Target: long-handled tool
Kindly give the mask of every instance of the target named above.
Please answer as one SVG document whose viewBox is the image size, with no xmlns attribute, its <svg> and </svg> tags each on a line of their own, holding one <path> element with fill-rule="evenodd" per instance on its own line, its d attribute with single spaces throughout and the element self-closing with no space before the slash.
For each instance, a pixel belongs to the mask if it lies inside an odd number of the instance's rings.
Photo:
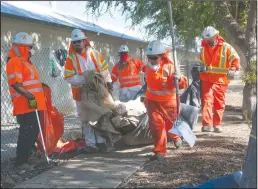
<svg viewBox="0 0 258 189">
<path fill-rule="evenodd" d="M 40 118 L 39 120 L 38 110 L 35 110 L 36 115 L 38 123 L 40 134 L 42 140 L 42 144 L 44 151 L 45 156 L 48 163 L 49 165 L 51 160 L 50 158 L 49 158 L 46 150 L 45 143 L 41 127 Z"/>
<path fill-rule="evenodd" d="M 174 129 L 175 134 L 182 136 L 187 143 L 192 147 L 195 144 L 196 138 L 193 132 L 192 132 L 188 123 L 182 119 L 180 119 L 180 96 L 179 91 L 178 78 L 174 77 L 175 83 L 176 93 L 177 111 L 177 119 L 174 124 L 171 130 L 168 131 L 172 133 L 173 129 Z M 181 70 L 177 70 L 177 60 L 175 44 L 174 36 L 174 32 L 173 27 L 174 29 L 173 23 L 172 12 L 172 8 L 171 1 L 169 0 L 168 3 L 168 9 L 170 21 L 171 29 L 171 33 L 173 52 L 173 56 L 175 75 L 176 76 L 178 75 L 178 71 L 180 71 Z"/>
<path fill-rule="evenodd" d="M 171 1 L 168 1 L 168 10 L 169 14 L 170 24 L 171 25 L 170 30 L 172 41 L 173 53 L 173 57 L 174 65 L 175 75 L 178 75 L 177 64 L 177 60 L 175 44 L 174 36 L 174 32 L 173 27 L 174 29 L 173 23 L 172 12 L 172 8 Z M 179 89 L 178 80 L 179 79 L 175 78 L 176 95 L 177 107 L 177 120 L 179 120 L 180 106 L 180 100 Z"/>
</svg>

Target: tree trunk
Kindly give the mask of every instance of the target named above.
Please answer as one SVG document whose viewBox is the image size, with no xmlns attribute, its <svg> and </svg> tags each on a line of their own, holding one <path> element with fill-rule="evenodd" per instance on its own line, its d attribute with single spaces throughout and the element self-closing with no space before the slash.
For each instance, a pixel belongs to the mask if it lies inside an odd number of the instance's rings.
<svg viewBox="0 0 258 189">
<path fill-rule="evenodd" d="M 256 182 L 257 176 L 257 133 L 257 106 L 256 109 L 253 115 L 252 123 L 252 127 L 251 134 L 249 140 L 248 148 L 243 167 L 243 175 L 240 184 L 240 188 L 256 188 L 257 186 L 257 180 Z"/>
<path fill-rule="evenodd" d="M 238 46 L 241 51 L 245 54 L 247 50 L 247 47 L 245 41 L 245 34 L 242 30 L 240 26 L 231 14 L 229 9 L 228 8 L 227 1 L 214 1 L 215 9 L 215 15 L 219 24 L 223 26 L 229 35 L 229 39 L 235 44 Z"/>
<path fill-rule="evenodd" d="M 256 103 L 256 95 L 257 93 L 256 84 L 250 84 L 246 83 L 243 90 L 242 110 L 243 115 L 243 119 L 246 120 L 251 120 L 253 113 L 255 109 Z"/>
<path fill-rule="evenodd" d="M 252 61 L 256 61 L 257 59 L 256 55 L 257 55 L 256 37 L 256 33 L 257 15 L 257 1 L 251 1 L 250 3 L 250 7 L 248 15 L 246 31 L 245 31 L 246 41 L 245 43 L 247 47 L 247 52 L 246 56 L 247 60 L 247 63 L 249 63 Z"/>
<path fill-rule="evenodd" d="M 257 52 L 256 35 L 257 15 L 257 2 L 255 1 L 251 1 L 250 4 L 250 9 L 248 15 L 247 25 L 245 34 L 246 36 L 246 40 L 247 51 L 246 55 L 247 65 L 246 70 L 249 71 L 252 69 L 250 65 L 251 61 L 257 61 L 257 56 L 256 58 Z M 247 114 L 248 118 L 249 120 L 253 114 L 257 100 L 256 99 L 257 90 L 256 88 L 256 84 L 247 84 L 246 82 L 243 92 L 243 102 L 242 106 L 243 114 Z"/>
<path fill-rule="evenodd" d="M 240 55 L 245 56 L 245 59 L 241 58 L 241 63 L 247 63 L 243 64 L 248 68 L 251 61 L 257 61 L 256 52 L 257 54 L 256 41 L 256 34 L 257 16 L 256 18 L 257 12 L 257 1 L 250 1 L 250 7 L 248 15 L 246 31 L 245 32 L 241 30 L 240 26 L 237 22 L 233 17 L 230 12 L 226 1 L 215 1 L 215 14 L 219 23 L 223 26 L 228 33 L 233 46 L 236 45 L 241 51 Z M 256 84 L 248 84 L 246 83 L 244 88 L 243 95 L 243 104 L 242 106 L 243 114 L 247 114 L 249 119 L 253 113 L 254 107 L 256 103 Z"/>
</svg>

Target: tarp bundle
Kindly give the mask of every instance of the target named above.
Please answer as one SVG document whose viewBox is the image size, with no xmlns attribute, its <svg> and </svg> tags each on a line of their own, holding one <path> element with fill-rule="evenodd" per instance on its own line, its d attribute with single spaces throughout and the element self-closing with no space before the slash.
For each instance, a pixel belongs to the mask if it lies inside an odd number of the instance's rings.
<svg viewBox="0 0 258 189">
<path fill-rule="evenodd" d="M 86 71 L 84 74 L 85 79 L 85 83 L 82 88 L 82 99 L 81 112 L 80 117 L 82 122 L 88 122 L 95 129 L 96 133 L 104 137 L 113 144 L 123 136 L 133 132 L 137 128 L 142 124 L 141 120 L 146 113 L 146 109 L 144 105 L 140 100 L 140 98 L 125 103 L 118 101 L 114 101 L 111 95 L 108 90 L 103 76 L 99 73 L 95 71 Z"/>
<path fill-rule="evenodd" d="M 103 76 L 99 73 L 95 71 L 88 71 L 84 73 L 86 83 L 83 85 L 82 92 L 81 121 L 84 122 L 89 122 L 91 126 L 95 128 L 96 132 L 107 139 L 113 144 L 122 137 L 122 141 L 127 145 L 143 145 L 152 143 L 152 139 L 148 125 L 148 117 L 146 113 L 146 109 L 144 105 L 141 101 L 141 97 L 145 97 L 145 86 L 140 90 L 135 99 L 125 103 L 118 101 L 114 101 L 106 86 Z M 197 107 L 192 106 L 184 104 L 181 104 L 180 113 L 181 118 L 187 122 L 192 130 L 194 125 L 197 121 L 199 110 Z"/>
<path fill-rule="evenodd" d="M 111 95 L 108 90 L 103 76 L 99 73 L 95 71 L 87 71 L 83 73 L 85 78 L 85 83 L 82 88 L 82 97 L 81 112 L 80 117 L 82 122 L 88 122 L 94 128 L 96 133 L 108 139 L 108 140 L 112 145 L 116 141 L 121 138 L 120 132 L 115 129 L 112 124 L 110 118 L 112 116 L 112 112 L 115 112 L 116 105 Z"/>
</svg>

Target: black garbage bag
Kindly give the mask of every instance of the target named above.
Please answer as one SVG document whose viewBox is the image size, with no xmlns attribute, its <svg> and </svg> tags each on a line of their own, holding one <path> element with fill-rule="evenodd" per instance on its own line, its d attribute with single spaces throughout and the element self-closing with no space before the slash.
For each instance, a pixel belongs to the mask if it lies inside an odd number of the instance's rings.
<svg viewBox="0 0 258 189">
<path fill-rule="evenodd" d="M 191 75 L 194 82 L 195 81 L 200 80 L 199 75 L 201 67 L 199 64 L 195 64 L 197 65 L 194 65 L 191 71 Z"/>
<path fill-rule="evenodd" d="M 135 129 L 135 130 L 123 136 L 121 140 L 122 140 L 123 143 L 130 146 L 145 145 L 152 144 L 153 142 L 152 138 L 148 124 L 148 118 L 147 114 L 144 114 L 141 118 L 141 120 L 138 125 Z"/>
<path fill-rule="evenodd" d="M 193 81 L 190 85 L 183 93 L 180 97 L 180 102 L 186 104 L 200 108 L 201 106 L 200 88 L 200 79 L 199 81 L 195 80 L 197 81 Z"/>
<path fill-rule="evenodd" d="M 197 108 L 201 108 L 200 83 L 199 75 L 200 71 L 200 65 L 194 65 L 191 71 L 191 73 L 193 80 L 189 87 L 186 89 L 180 97 L 180 102 L 186 104 L 197 107 Z"/>
<path fill-rule="evenodd" d="M 186 104 L 182 103 L 180 103 L 180 118 L 184 118 L 182 119 L 187 122 L 191 129 L 192 130 L 194 129 L 194 125 L 197 123 L 200 110 L 200 108 Z"/>
</svg>

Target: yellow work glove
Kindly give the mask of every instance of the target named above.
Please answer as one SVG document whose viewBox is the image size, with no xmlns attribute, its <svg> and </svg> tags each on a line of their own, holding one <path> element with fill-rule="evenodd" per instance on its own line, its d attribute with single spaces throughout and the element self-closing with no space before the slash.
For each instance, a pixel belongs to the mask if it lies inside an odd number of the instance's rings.
<svg viewBox="0 0 258 189">
<path fill-rule="evenodd" d="M 35 100 L 37 99 L 30 99 L 32 100 L 28 100 L 30 110 L 31 109 L 37 109 L 38 105 L 37 101 Z"/>
</svg>

